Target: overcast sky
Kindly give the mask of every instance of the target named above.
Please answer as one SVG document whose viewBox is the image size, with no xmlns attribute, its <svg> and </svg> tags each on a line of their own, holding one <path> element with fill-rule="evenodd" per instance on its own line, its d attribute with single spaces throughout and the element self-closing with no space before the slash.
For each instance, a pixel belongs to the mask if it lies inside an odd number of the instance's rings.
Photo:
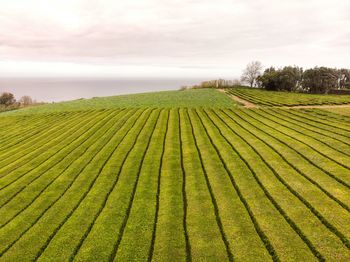
<svg viewBox="0 0 350 262">
<path fill-rule="evenodd" d="M 298 65 L 308 67 L 319 65 L 350 68 L 350 0 L 344 0 L 163 0 L 0 0 L 0 76 L 129 76 L 194 77 L 238 77 L 245 65 L 252 60 L 259 60 L 266 66 Z"/>
</svg>

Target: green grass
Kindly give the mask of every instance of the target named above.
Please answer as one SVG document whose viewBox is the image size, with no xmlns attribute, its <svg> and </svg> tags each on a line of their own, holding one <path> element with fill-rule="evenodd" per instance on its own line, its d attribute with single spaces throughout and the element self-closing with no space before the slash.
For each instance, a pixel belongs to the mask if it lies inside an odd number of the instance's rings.
<svg viewBox="0 0 350 262">
<path fill-rule="evenodd" d="M 323 109 L 325 110 L 336 114 L 343 115 L 349 117 L 350 117 L 350 108 L 331 108 L 327 109 Z M 331 116 L 334 117 L 334 116 L 335 115 Z M 347 118 L 348 120 L 350 119 L 348 118 Z"/>
<path fill-rule="evenodd" d="M 161 108 L 184 107 L 208 107 L 219 108 L 236 106 L 236 103 L 224 94 L 212 89 L 200 89 L 196 90 L 174 91 L 167 91 L 116 96 L 106 97 L 99 97 L 91 99 L 83 99 L 65 102 L 49 104 L 27 108 L 5 113 L 2 114 L 14 115 L 57 112 L 68 111 L 78 111 L 92 109 L 104 109 L 111 108 L 109 109 L 122 108 L 136 108 L 157 107 Z"/>
<path fill-rule="evenodd" d="M 267 91 L 262 89 L 250 88 L 230 88 L 225 91 L 229 94 L 235 95 L 254 104 L 262 106 L 295 106 L 318 105 L 333 105 L 350 104 L 350 95 L 335 95 L 313 94 L 296 93 L 286 92 Z"/>
<path fill-rule="evenodd" d="M 189 106 L 189 101 L 159 101 L 142 94 L 144 101 L 152 101 L 152 106 L 129 104 L 112 108 L 110 104 L 88 107 L 81 104 L 68 108 L 63 104 L 49 105 L 50 109 L 41 109 L 37 112 L 27 109 L 30 114 L 5 113 L 0 116 L 0 261 L 50 261 L 54 260 L 85 261 L 334 261 L 350 261 L 350 120 L 347 115 L 321 109 L 291 109 L 271 107 L 248 109 L 236 107 L 226 95 L 213 90 L 165 92 L 176 97 L 191 94 L 201 94 L 196 103 Z M 212 93 L 217 101 L 205 107 Z M 95 100 L 71 102 L 88 103 Z"/>
</svg>

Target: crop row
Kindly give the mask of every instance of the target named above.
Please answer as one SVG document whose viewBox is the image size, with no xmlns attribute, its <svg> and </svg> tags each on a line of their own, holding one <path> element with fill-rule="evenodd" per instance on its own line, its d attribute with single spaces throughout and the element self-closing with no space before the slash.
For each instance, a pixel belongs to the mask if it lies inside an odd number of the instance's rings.
<svg viewBox="0 0 350 262">
<path fill-rule="evenodd" d="M 343 95 L 321 95 L 294 93 L 269 91 L 253 89 L 245 88 L 233 88 L 225 90 L 229 94 L 235 95 L 243 99 L 251 102 L 258 105 L 267 106 L 293 106 L 300 105 L 298 106 L 307 105 L 316 105 L 339 104 L 349 104 L 350 102 L 349 96 Z"/>
<path fill-rule="evenodd" d="M 350 173 L 349 126 L 338 119 L 329 119 L 312 111 L 269 109 L 260 110 L 178 109 L 159 109 L 148 108 L 77 112 L 61 118 L 50 127 L 42 129 L 35 125 L 43 122 L 39 119 L 28 121 L 38 133 L 33 132 L 22 142 L 16 142 L 19 137 L 8 137 L 9 149 L 16 157 L 3 151 L 4 158 L 0 162 L 1 175 L 0 180 L 0 259 L 4 261 L 61 259 L 79 261 L 145 260 L 152 261 L 187 260 L 288 260 L 312 261 L 335 260 L 345 261 L 350 259 Z M 6 128 L 12 129 L 23 122 L 5 118 Z M 30 130 L 29 125 L 20 129 L 25 133 Z"/>
</svg>

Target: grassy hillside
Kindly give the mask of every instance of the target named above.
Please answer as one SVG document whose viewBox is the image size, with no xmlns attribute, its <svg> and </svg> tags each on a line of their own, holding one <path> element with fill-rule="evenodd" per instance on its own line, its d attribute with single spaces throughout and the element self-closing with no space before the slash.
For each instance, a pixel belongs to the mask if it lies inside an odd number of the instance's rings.
<svg viewBox="0 0 350 262">
<path fill-rule="evenodd" d="M 243 99 L 258 105 L 263 106 L 289 106 L 312 105 L 333 105 L 350 104 L 350 95 L 335 95 L 313 94 L 283 92 L 267 91 L 262 89 L 248 88 L 231 88 L 226 90 L 227 93 L 237 96 Z"/>
<path fill-rule="evenodd" d="M 319 109 L 287 109 L 277 108 L 243 109 L 232 107 L 226 96 L 214 90 L 193 90 L 195 91 L 156 93 L 163 99 L 157 100 L 151 95 L 142 95 L 99 99 L 72 102 L 31 109 L 31 114 L 1 114 L 0 124 L 0 261 L 68 261 L 313 261 L 350 261 L 350 119 L 346 116 Z M 124 101 L 124 106 L 115 106 L 115 101 Z M 199 98 L 189 99 L 192 94 L 200 94 Z M 179 99 L 189 94 L 187 101 Z M 174 94 L 174 101 L 167 95 Z M 216 101 L 207 106 L 208 101 Z"/>
<path fill-rule="evenodd" d="M 101 97 L 90 99 L 83 99 L 59 103 L 51 104 L 18 110 L 12 114 L 42 113 L 66 111 L 77 111 L 90 109 L 127 108 L 134 108 L 157 107 L 163 108 L 182 107 L 231 107 L 237 105 L 231 99 L 217 90 L 209 89 L 202 89 L 198 90 L 174 91 L 168 91 L 145 93 L 105 97 Z"/>
</svg>

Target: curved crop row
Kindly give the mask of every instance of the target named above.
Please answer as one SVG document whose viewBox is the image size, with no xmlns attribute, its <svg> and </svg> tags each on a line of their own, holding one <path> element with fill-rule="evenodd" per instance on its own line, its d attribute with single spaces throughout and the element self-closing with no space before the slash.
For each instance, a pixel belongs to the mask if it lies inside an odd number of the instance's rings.
<svg viewBox="0 0 350 262">
<path fill-rule="evenodd" d="M 41 177 L 41 173 L 14 193 L 10 191 L 2 192 L 5 196 L 1 199 L 8 199 L 3 203 L 1 205 L 0 210 L 0 214 L 4 213 L 1 217 L 0 222 L 7 217 L 12 216 L 7 223 L 16 216 L 25 210 L 29 206 L 49 187 L 58 180 L 59 180 L 62 174 L 63 174 L 80 158 L 102 137 L 108 132 L 110 132 L 110 127 L 116 127 L 121 124 L 118 121 L 113 123 L 113 118 L 91 129 L 89 133 L 71 153 L 61 159 L 59 163 L 63 162 L 61 167 L 51 166 L 45 173 L 45 177 Z M 48 175 L 52 175 L 53 177 L 48 177 Z M 7 224 L 3 223 L 1 227 Z M 12 214 L 16 211 L 15 215 Z M 117 115 L 114 117 L 118 117 L 118 113 Z"/>
<path fill-rule="evenodd" d="M 49 132 L 60 131 L 61 128 L 65 127 L 65 124 L 68 124 L 75 121 L 83 116 L 89 116 L 88 112 L 83 114 L 77 114 L 73 116 L 68 118 L 64 117 L 56 119 L 53 124 L 51 123 L 48 125 L 44 127 L 47 127 L 43 130 L 40 130 L 36 132 L 32 133 L 29 134 L 29 137 L 24 136 L 22 138 L 23 132 L 19 135 L 16 136 L 10 140 L 11 145 L 9 145 L 9 149 L 5 148 L 1 154 L 2 158 L 10 156 L 12 156 L 12 153 L 13 149 L 16 149 L 17 154 L 21 152 L 19 149 L 27 149 L 29 144 L 30 145 L 34 143 L 34 142 L 39 141 L 40 143 L 40 139 L 47 137 L 47 135 L 51 133 Z M 16 146 L 19 145 L 19 147 Z"/>
<path fill-rule="evenodd" d="M 231 147 L 234 152 L 239 156 L 240 160 L 242 160 L 249 169 L 256 181 L 267 197 L 287 222 L 300 237 L 307 245 L 312 253 L 321 261 L 324 261 L 324 258 L 311 242 L 304 234 L 298 226 L 288 215 L 284 209 L 280 206 L 260 180 L 258 174 L 254 170 L 252 166 L 240 153 L 234 146 L 227 137 L 223 134 L 222 129 L 220 129 L 213 119 L 209 116 L 207 112 L 205 112 L 207 117 L 216 128 L 220 134 Z M 261 161 L 265 163 L 265 165 L 274 173 L 278 173 L 273 168 L 260 154 L 254 147 L 250 144 L 241 136 L 231 128 L 217 115 L 216 115 L 224 124 L 250 147 L 256 154 Z"/>
<path fill-rule="evenodd" d="M 271 257 L 275 262 L 280 260 L 270 240 L 262 229 L 250 206 L 249 202 L 245 198 L 233 175 L 231 171 L 228 167 L 221 154 L 220 150 L 213 141 L 206 128 L 202 120 L 198 115 L 197 111 L 190 112 L 199 120 L 201 128 L 203 128 L 207 138 L 209 139 L 211 145 L 214 149 L 222 164 L 226 172 L 230 179 L 232 185 L 239 196 L 240 199 L 245 208 L 248 213 L 257 233 L 260 237 L 261 240 L 264 244 Z M 191 119 L 192 123 L 195 122 Z"/>
<path fill-rule="evenodd" d="M 67 139 L 67 144 L 63 143 L 59 146 L 56 152 L 54 151 L 55 147 L 49 151 L 43 153 L 36 158 L 32 159 L 28 157 L 26 162 L 18 164 L 14 164 L 10 166 L 11 167 L 4 170 L 8 171 L 0 178 L 1 190 L 11 186 L 20 179 L 25 178 L 29 174 L 34 175 L 34 170 L 39 171 L 40 167 L 44 169 L 52 165 L 59 163 L 63 154 L 65 157 L 66 153 L 71 151 L 68 151 L 74 149 L 73 145 L 80 141 L 84 137 L 79 137 L 89 132 L 89 130 L 95 123 L 89 123 L 88 122 L 89 126 L 83 125 L 79 128 L 64 138 Z M 58 141 L 60 141 L 58 137 Z"/>
<path fill-rule="evenodd" d="M 89 188 L 98 177 L 92 175 L 94 170 L 103 168 L 106 156 L 111 155 L 121 142 L 127 135 L 133 126 L 135 122 L 141 115 L 136 113 L 135 116 L 131 117 L 118 128 L 110 133 L 104 138 L 99 140 L 98 144 L 92 149 L 98 151 L 92 154 L 85 154 L 81 159 L 65 173 L 68 175 L 67 186 L 62 190 L 60 184 L 53 185 L 50 191 L 45 194 L 50 195 L 50 192 L 58 192 L 58 196 L 48 203 L 44 196 L 41 199 L 41 201 L 37 201 L 21 215 L 22 226 L 18 227 L 18 222 L 14 221 L 17 226 L 16 228 L 11 227 L 10 225 L 2 229 L 0 236 L 11 235 L 7 240 L 0 241 L 2 250 L 0 254 L 5 254 L 12 255 L 7 253 L 13 245 L 23 246 L 23 256 L 35 258 L 37 252 L 40 252 L 40 245 L 44 245 L 46 239 L 50 237 L 55 228 L 73 208 L 79 200 L 84 192 L 87 193 Z M 36 239 L 36 248 L 27 249 L 29 243 L 33 243 L 33 238 Z M 40 239 L 37 239 L 38 234 L 42 236 Z M 32 217 L 35 219 L 27 219 Z M 22 218 L 29 217 L 26 219 Z"/>
<path fill-rule="evenodd" d="M 350 169 L 350 165 L 346 165 L 349 161 L 350 163 L 349 154 L 345 153 L 333 146 L 326 143 L 322 140 L 318 139 L 313 136 L 308 135 L 293 127 L 294 126 L 289 124 L 285 124 L 279 120 L 282 120 L 276 116 L 274 116 L 267 111 L 262 110 L 256 111 L 255 109 L 254 114 L 261 116 L 265 119 L 274 123 L 278 124 L 278 130 L 282 132 L 283 134 L 288 136 L 301 143 L 307 147 L 311 148 L 318 153 L 329 160 L 338 164 L 346 169 Z M 286 128 L 286 132 L 280 130 L 283 128 L 281 127 Z M 293 134 L 297 132 L 297 135 Z"/>
<path fill-rule="evenodd" d="M 327 130 L 321 128 L 317 128 L 313 126 L 308 124 L 308 123 L 303 121 L 299 121 L 292 117 L 286 112 L 282 110 L 269 110 L 268 113 L 272 114 L 278 118 L 291 124 L 294 126 L 300 127 L 310 132 L 314 135 L 315 134 L 320 135 L 327 138 L 328 139 L 334 140 L 340 143 L 341 144 L 346 145 L 345 149 L 348 149 L 348 146 L 350 146 L 350 143 L 347 138 L 342 138 L 334 133 Z"/>
<path fill-rule="evenodd" d="M 75 132 L 78 132 L 86 126 L 90 126 L 94 124 L 94 117 L 89 117 L 85 119 L 78 116 L 72 121 L 62 122 L 60 127 L 55 128 L 52 133 L 49 129 L 48 134 L 42 134 L 38 139 L 34 139 L 27 144 L 26 143 L 17 148 L 16 153 L 9 151 L 7 155 L 2 157 L 2 161 L 0 161 L 0 170 L 2 177 L 17 168 L 28 162 L 22 161 L 23 160 L 33 160 L 35 156 L 39 155 L 43 152 L 45 152 L 53 147 L 58 146 L 58 141 L 62 141 L 63 146 L 64 145 L 63 141 L 68 137 L 67 134 L 71 134 Z M 79 122 L 82 125 L 78 125 Z M 20 162 L 22 165 L 18 165 Z"/>
<path fill-rule="evenodd" d="M 92 110 L 25 116 L 0 116 L 0 142 L 4 141 L 0 148 L 0 261 L 41 261 L 61 259 L 71 261 L 193 261 L 201 260 L 226 261 L 285 261 L 289 260 L 308 261 L 350 261 L 350 174 L 349 123 L 340 117 L 331 118 L 332 113 L 309 110 L 282 109 L 274 106 L 305 102 L 305 96 L 246 91 L 242 89 L 228 89 L 227 92 L 262 105 L 267 104 L 275 108 L 248 109 L 180 108 L 143 108 Z M 310 103 L 331 101 L 310 95 Z M 268 95 L 274 97 L 268 103 Z"/>
<path fill-rule="evenodd" d="M 308 201 L 305 200 L 296 190 L 291 187 L 290 188 L 291 191 L 295 192 L 296 196 L 300 196 L 300 200 L 304 202 L 310 209 L 320 220 L 321 221 L 342 240 L 346 246 L 349 246 L 349 241 L 346 236 L 345 237 L 343 233 L 340 232 L 343 230 L 339 230 L 333 225 L 325 219 L 324 215 L 320 215 L 322 214 L 316 210 L 311 204 L 307 203 Z M 328 210 L 323 208 L 324 204 L 320 202 L 319 207 L 324 209 L 325 215 L 329 215 L 332 219 L 332 223 L 336 222 L 335 221 L 332 210 Z M 344 217 L 348 217 L 349 213 L 345 213 L 342 215 L 343 219 L 340 219 L 340 217 L 338 217 L 342 222 L 343 220 L 343 224 L 340 222 L 338 226 L 340 227 L 344 227 L 346 223 L 346 221 L 350 221 Z M 313 195 L 310 195 L 310 201 L 318 200 L 313 197 Z M 255 126 L 255 128 L 261 131 L 263 131 L 262 130 Z M 250 124 L 252 124 L 251 122 L 250 120 Z M 341 214 L 340 212 L 339 215 Z"/>
<path fill-rule="evenodd" d="M 269 106 L 285 106 L 287 107 L 301 105 L 299 106 L 316 105 L 336 105 L 349 104 L 350 102 L 349 96 L 343 95 L 324 95 L 312 94 L 296 93 L 286 92 L 268 91 L 263 89 L 253 88 L 232 88 L 227 90 L 233 94 L 257 104 Z"/>
<path fill-rule="evenodd" d="M 281 132 L 274 127 L 270 124 L 266 124 L 263 118 L 258 119 L 250 114 L 254 111 L 250 111 L 240 111 L 245 115 L 250 118 L 254 121 L 259 123 L 268 128 L 272 130 L 273 134 L 273 138 L 277 140 L 281 143 L 285 145 L 292 150 L 299 156 L 305 160 L 311 165 L 316 167 L 321 170 L 326 174 L 331 177 L 339 183 L 346 187 L 350 189 L 350 183 L 347 181 L 348 179 L 347 175 L 341 172 L 337 172 L 336 175 L 332 173 L 338 170 L 332 170 L 332 172 L 328 171 L 329 166 L 326 166 L 324 162 L 315 160 L 315 152 L 308 152 L 306 147 L 298 147 L 298 149 L 295 148 L 296 143 L 294 142 L 294 138 L 284 132 Z M 333 164 L 330 160 L 328 163 Z M 259 129 L 256 124 L 254 126 Z M 283 134 L 281 138 L 279 134 Z M 284 138 L 286 137 L 290 140 Z M 264 132 L 267 133 L 267 131 Z"/>
<path fill-rule="evenodd" d="M 6 132 L 5 134 L 1 134 L 1 141 L 0 152 L 1 152 L 9 148 L 17 145 L 39 133 L 44 131 L 51 126 L 56 123 L 60 122 L 61 119 L 66 119 L 70 117 L 63 114 L 55 114 L 57 115 L 45 116 L 40 116 L 35 122 L 35 118 L 32 123 L 32 121 L 28 120 L 23 123 L 23 128 L 21 125 L 15 124 L 12 129 L 10 128 L 3 127 Z M 2 123 L 2 118 L 1 121 Z"/>
<path fill-rule="evenodd" d="M 282 168 L 285 172 L 290 173 L 289 169 L 281 164 L 287 160 L 276 151 L 275 152 L 281 159 L 277 158 L 266 149 L 258 144 L 261 143 L 270 147 L 266 140 L 259 138 L 249 129 L 244 127 L 230 116 L 223 112 L 219 114 L 216 112 L 212 112 L 221 122 L 222 127 L 220 129 L 222 134 L 228 128 L 237 137 L 228 138 L 229 133 L 223 134 L 234 149 L 240 155 L 242 159 L 246 158 L 245 162 L 248 166 L 250 164 L 251 168 L 255 170 L 254 174 L 261 178 L 262 183 L 258 182 L 261 186 L 265 187 L 264 184 L 270 189 L 267 190 L 273 192 L 272 198 L 276 198 L 281 205 L 286 206 L 286 210 L 279 210 L 286 213 L 286 219 L 289 223 L 295 223 L 288 218 L 289 214 L 293 216 L 296 224 L 292 227 L 301 235 L 302 239 L 304 234 L 302 231 L 306 230 L 307 234 L 318 247 L 323 248 L 325 244 L 322 242 L 335 243 L 337 240 L 330 231 L 330 235 L 326 233 L 327 229 L 320 224 L 311 221 L 317 218 L 310 212 L 301 208 L 302 202 L 296 201 L 287 195 L 291 193 L 283 192 L 283 191 L 291 189 L 290 185 L 282 178 L 283 174 L 275 167 Z M 260 162 L 253 155 L 252 153 L 246 151 L 246 145 L 248 145 L 268 169 L 264 170 L 264 166 L 257 164 Z M 275 176 L 277 183 L 281 183 L 286 189 L 279 188 L 270 176 Z M 315 232 L 318 232 L 318 236 L 324 234 L 323 238 L 315 237 Z M 300 229 L 295 228 L 297 225 L 296 221 L 302 225 Z M 338 240 L 338 248 L 341 248 L 342 243 Z M 239 140 L 244 141 L 245 145 L 240 145 Z M 232 126 L 231 127 L 230 121 L 236 125 Z M 332 253 L 326 255 L 332 257 Z M 273 174 L 266 174 L 270 171 Z M 312 197 L 318 197 L 317 194 Z M 232 119 L 229 121 L 225 118 Z M 313 254 L 317 255 L 318 251 Z"/>
</svg>

